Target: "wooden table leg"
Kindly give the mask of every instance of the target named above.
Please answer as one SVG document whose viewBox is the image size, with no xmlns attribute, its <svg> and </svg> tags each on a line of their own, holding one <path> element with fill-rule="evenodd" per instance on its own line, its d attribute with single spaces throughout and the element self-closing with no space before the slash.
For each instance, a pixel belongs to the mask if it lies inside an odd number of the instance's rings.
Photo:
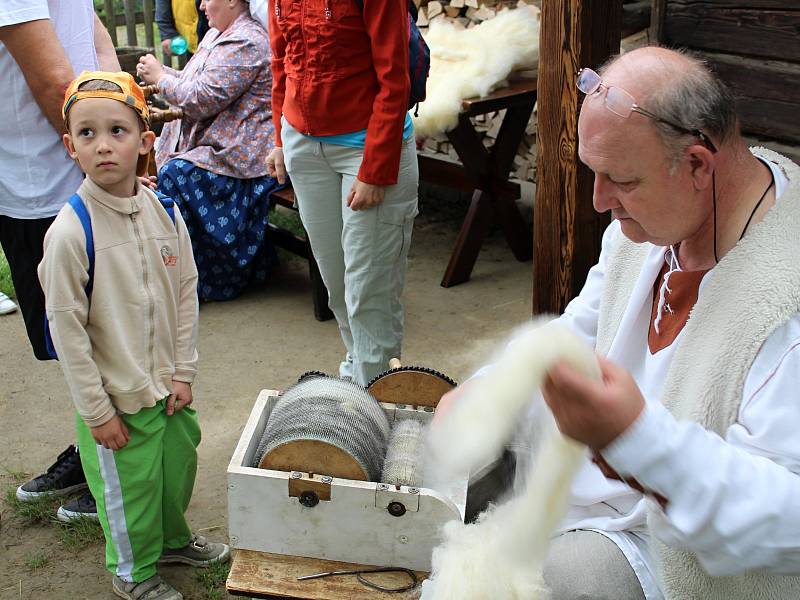
<svg viewBox="0 0 800 600">
<path fill-rule="evenodd" d="M 462 224 L 457 241 L 452 253 L 440 286 L 447 288 L 465 282 L 470 278 L 471 272 L 492 219 L 490 207 L 491 199 L 486 193 L 480 190 L 474 190 L 470 206 Z"/>
<path fill-rule="evenodd" d="M 441 283 L 442 287 L 450 287 L 464 282 L 469 279 L 484 238 L 493 219 L 500 225 L 504 235 L 516 259 L 523 262 L 531 259 L 533 250 L 532 235 L 516 205 L 516 199 L 509 194 L 507 177 L 533 109 L 535 101 L 535 95 L 529 103 L 508 108 L 495 143 L 490 152 L 485 148 L 468 115 L 461 113 L 457 127 L 448 133 L 448 137 L 459 156 L 466 172 L 474 179 L 476 186 L 468 212 L 462 224 L 457 241 Z"/>
</svg>

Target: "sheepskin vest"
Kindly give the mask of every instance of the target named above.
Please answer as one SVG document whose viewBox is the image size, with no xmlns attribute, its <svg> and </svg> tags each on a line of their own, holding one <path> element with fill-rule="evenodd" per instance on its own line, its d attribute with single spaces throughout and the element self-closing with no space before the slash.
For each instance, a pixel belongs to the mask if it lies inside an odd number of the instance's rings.
<svg viewBox="0 0 800 600">
<path fill-rule="evenodd" d="M 750 228 L 747 235 L 715 266 L 713 276 L 703 289 L 686 323 L 681 344 L 676 350 L 663 388 L 662 401 L 677 419 L 694 421 L 723 437 L 737 418 L 746 377 L 762 344 L 773 331 L 800 311 L 800 167 L 778 154 L 763 148 L 752 148 L 752 154 L 781 166 L 790 183 L 780 199 L 768 212 L 763 220 Z M 764 571 L 751 571 L 736 576 L 712 577 L 705 572 L 694 554 L 668 547 L 653 537 L 651 546 L 667 600 L 797 600 L 800 596 L 800 576 L 775 575 Z M 610 254 L 598 325 L 597 351 L 605 355 L 610 347 L 645 259 L 653 247 L 649 244 L 634 244 L 621 234 Z"/>
</svg>

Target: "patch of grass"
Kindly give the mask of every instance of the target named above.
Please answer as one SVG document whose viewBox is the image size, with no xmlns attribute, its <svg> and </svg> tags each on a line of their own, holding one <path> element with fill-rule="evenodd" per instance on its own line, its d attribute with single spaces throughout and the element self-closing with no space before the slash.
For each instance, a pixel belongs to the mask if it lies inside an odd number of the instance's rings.
<svg viewBox="0 0 800 600">
<path fill-rule="evenodd" d="M 197 569 L 194 576 L 203 589 L 204 596 L 206 600 L 220 600 L 226 596 L 225 584 L 230 568 L 230 562 L 225 563 L 215 563 L 204 569 Z"/>
<path fill-rule="evenodd" d="M 103 542 L 104 538 L 103 532 L 99 522 L 92 519 L 82 518 L 65 523 L 57 520 L 55 521 L 60 541 L 65 548 L 70 549 L 76 549 Z"/>
<path fill-rule="evenodd" d="M 56 513 L 60 505 L 65 501 L 65 497 L 46 497 L 25 501 L 21 501 L 16 498 L 15 488 L 8 488 L 5 495 L 5 502 L 10 508 L 12 513 L 21 519 L 24 526 L 45 525 L 55 526 L 60 542 L 66 549 L 75 549 L 100 542 L 104 539 L 102 529 L 98 522 L 88 518 L 84 518 L 64 523 L 56 519 Z"/>
<path fill-rule="evenodd" d="M 35 570 L 41 568 L 49 563 L 49 558 L 44 551 L 37 551 L 25 557 L 25 563 L 30 569 Z"/>
<path fill-rule="evenodd" d="M 270 212 L 270 221 L 277 226 L 290 231 L 296 235 L 305 236 L 305 233 L 299 214 L 295 211 L 283 208 L 276 207 L 273 211 Z"/>
<path fill-rule="evenodd" d="M 6 490 L 5 501 L 13 513 L 22 520 L 25 526 L 49 524 L 56 522 L 55 516 L 56 512 L 62 501 L 61 498 L 44 497 L 21 502 L 16 496 L 16 488 L 13 487 Z"/>
<path fill-rule="evenodd" d="M 1 249 L 0 251 L 0 292 L 4 293 L 15 300 L 16 296 L 11 276 L 10 269 L 6 258 Z"/>
</svg>

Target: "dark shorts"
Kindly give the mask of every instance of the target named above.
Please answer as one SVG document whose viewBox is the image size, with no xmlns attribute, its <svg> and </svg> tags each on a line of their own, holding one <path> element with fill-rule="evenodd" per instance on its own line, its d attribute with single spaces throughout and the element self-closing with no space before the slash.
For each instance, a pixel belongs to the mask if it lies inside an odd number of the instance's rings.
<svg viewBox="0 0 800 600">
<path fill-rule="evenodd" d="M 19 305 L 34 354 L 38 360 L 48 360 L 49 356 L 45 347 L 44 332 L 45 299 L 38 279 L 37 268 L 43 257 L 43 244 L 45 234 L 56 217 L 40 219 L 19 219 L 0 215 L 0 243 L 8 261 Z"/>
</svg>

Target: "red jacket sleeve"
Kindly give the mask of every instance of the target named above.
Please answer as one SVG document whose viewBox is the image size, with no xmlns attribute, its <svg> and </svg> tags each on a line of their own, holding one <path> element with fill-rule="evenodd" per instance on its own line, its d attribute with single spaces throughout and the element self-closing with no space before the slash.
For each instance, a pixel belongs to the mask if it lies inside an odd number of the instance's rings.
<svg viewBox="0 0 800 600">
<path fill-rule="evenodd" d="M 268 25 L 269 41 L 272 52 L 271 67 L 273 79 L 272 86 L 272 117 L 275 134 L 275 147 L 282 147 L 281 132 L 281 119 L 286 89 L 286 74 L 284 68 L 284 60 L 286 48 L 286 43 L 279 26 L 278 17 L 280 10 L 280 0 L 269 0 L 268 7 Z"/>
<path fill-rule="evenodd" d="M 407 0 L 364 0 L 364 18 L 365 28 L 371 44 L 373 66 L 378 80 L 379 90 L 374 101 L 368 125 L 363 159 L 358 176 L 361 181 L 376 185 L 394 185 L 397 181 L 402 143 L 403 127 L 407 111 L 410 88 L 409 74 L 408 21 Z M 277 85 L 277 74 L 275 74 L 275 85 Z"/>
</svg>

